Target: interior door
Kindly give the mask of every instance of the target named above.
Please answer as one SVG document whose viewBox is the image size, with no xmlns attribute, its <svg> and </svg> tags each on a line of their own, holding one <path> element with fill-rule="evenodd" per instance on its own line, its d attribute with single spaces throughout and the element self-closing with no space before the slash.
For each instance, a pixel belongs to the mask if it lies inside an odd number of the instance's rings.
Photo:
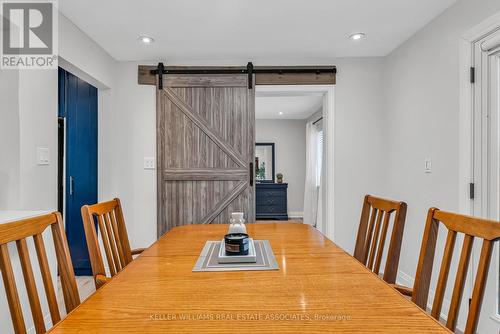
<svg viewBox="0 0 500 334">
<path fill-rule="evenodd" d="M 243 211 L 248 222 L 254 222 L 255 216 L 253 169 L 255 128 L 254 89 L 248 89 L 247 74 L 195 75 L 167 75 L 163 77 L 164 85 L 163 89 L 157 89 L 157 166 L 158 220 L 157 233 L 159 237 L 175 226 L 194 224 L 227 223 L 231 212 Z"/>
<path fill-rule="evenodd" d="M 97 88 L 61 68 L 59 72 L 60 97 L 59 102 L 60 106 L 59 117 L 64 117 L 66 130 L 65 209 L 65 227 L 72 260 L 76 275 L 92 275 L 81 213 L 81 207 L 86 204 L 96 204 L 97 198 Z"/>
</svg>

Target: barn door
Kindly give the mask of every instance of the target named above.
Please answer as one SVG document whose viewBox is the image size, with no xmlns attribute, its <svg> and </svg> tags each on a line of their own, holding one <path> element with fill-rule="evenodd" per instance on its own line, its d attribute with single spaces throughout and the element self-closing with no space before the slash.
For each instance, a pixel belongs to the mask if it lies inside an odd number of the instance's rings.
<svg viewBox="0 0 500 334">
<path fill-rule="evenodd" d="M 157 89 L 157 130 L 158 220 L 157 233 L 158 237 L 177 225 L 227 223 L 231 212 L 243 211 L 248 222 L 255 222 L 255 212 L 253 174 L 255 117 L 254 113 L 254 89 L 248 89 L 247 74 L 196 75 L 167 75 L 163 79 L 163 89 Z"/>
</svg>

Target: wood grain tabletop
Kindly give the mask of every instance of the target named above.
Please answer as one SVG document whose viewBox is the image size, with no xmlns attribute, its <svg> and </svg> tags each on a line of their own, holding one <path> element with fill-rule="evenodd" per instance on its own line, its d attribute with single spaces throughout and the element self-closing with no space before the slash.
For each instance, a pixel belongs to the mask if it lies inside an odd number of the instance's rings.
<svg viewBox="0 0 500 334">
<path fill-rule="evenodd" d="M 193 267 L 206 241 L 222 239 L 228 225 L 192 225 L 175 228 L 161 238 L 108 283 L 52 328 L 51 333 L 231 333 L 239 332 L 262 333 L 449 333 L 449 331 L 363 266 L 356 260 L 308 225 L 298 224 L 248 224 L 248 233 L 255 239 L 269 239 L 280 270 L 269 271 L 211 272 L 192 272 Z"/>
</svg>

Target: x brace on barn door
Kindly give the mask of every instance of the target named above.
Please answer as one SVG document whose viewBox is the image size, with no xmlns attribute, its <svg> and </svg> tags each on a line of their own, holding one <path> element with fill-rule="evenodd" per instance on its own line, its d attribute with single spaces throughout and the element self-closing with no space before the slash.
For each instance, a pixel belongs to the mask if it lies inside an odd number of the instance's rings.
<svg viewBox="0 0 500 334">
<path fill-rule="evenodd" d="M 169 66 L 165 67 L 163 63 L 160 62 L 155 69 L 150 69 L 150 74 L 154 75 L 158 75 L 158 89 L 163 89 L 164 75 L 173 74 L 248 74 L 248 88 L 252 90 L 253 84 L 253 74 L 259 75 L 260 74 L 290 75 L 310 74 L 318 76 L 322 74 L 333 76 L 333 82 L 337 70 L 335 66 L 324 66 L 284 67 L 274 67 L 260 66 L 254 67 L 251 61 L 249 62 L 246 67 L 189 67 Z M 139 77 L 139 83 L 141 83 L 141 77 Z M 321 84 L 325 82 L 317 82 Z"/>
</svg>

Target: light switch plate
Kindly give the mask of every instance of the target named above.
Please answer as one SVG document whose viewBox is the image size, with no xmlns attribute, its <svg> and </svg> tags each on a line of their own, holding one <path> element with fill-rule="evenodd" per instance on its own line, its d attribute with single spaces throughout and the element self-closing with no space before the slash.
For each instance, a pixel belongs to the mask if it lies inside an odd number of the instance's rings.
<svg viewBox="0 0 500 334">
<path fill-rule="evenodd" d="M 431 173 L 432 171 L 432 163 L 430 158 L 426 158 L 425 161 L 425 173 Z"/>
<path fill-rule="evenodd" d="M 50 153 L 49 148 L 39 147 L 38 146 L 36 150 L 37 156 L 37 165 L 50 165 Z"/>
<path fill-rule="evenodd" d="M 144 157 L 144 169 L 147 170 L 154 170 L 155 168 L 155 158 L 153 157 Z"/>
</svg>

